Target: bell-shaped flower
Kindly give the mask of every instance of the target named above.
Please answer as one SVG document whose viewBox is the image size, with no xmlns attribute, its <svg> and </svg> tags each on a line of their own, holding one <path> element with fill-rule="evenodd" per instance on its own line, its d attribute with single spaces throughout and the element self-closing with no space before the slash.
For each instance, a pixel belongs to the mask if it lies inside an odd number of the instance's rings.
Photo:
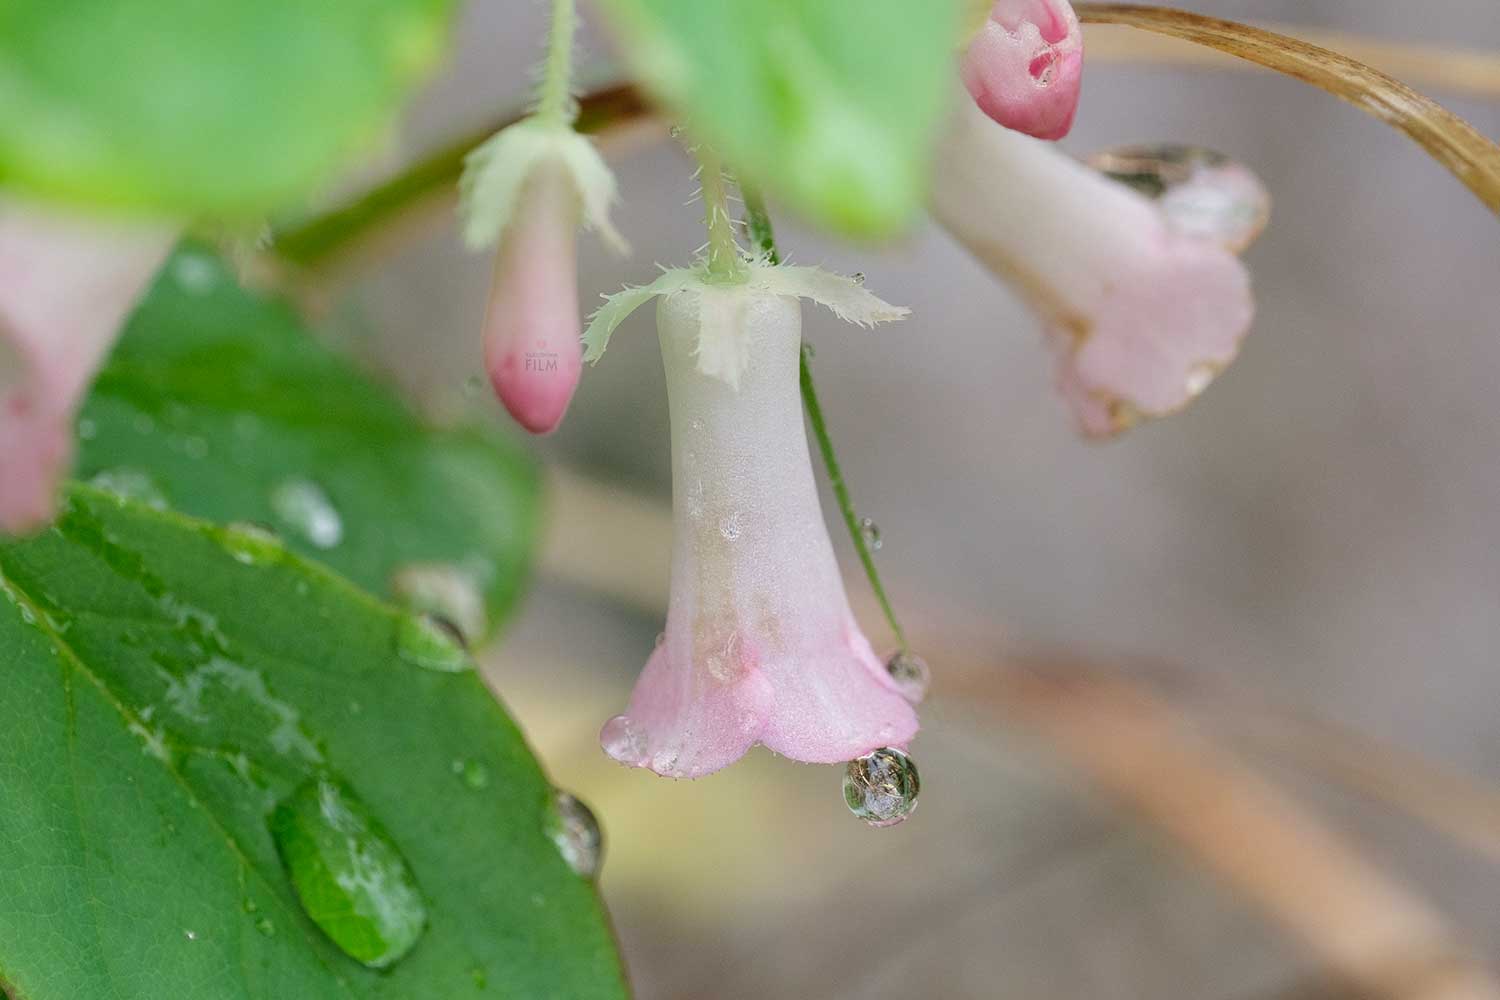
<svg viewBox="0 0 1500 1000">
<path fill-rule="evenodd" d="M 822 763 L 847 762 L 882 746 L 903 745 L 916 734 L 917 716 L 853 619 L 820 507 L 812 471 L 799 394 L 800 310 L 797 296 L 812 297 L 852 322 L 868 325 L 905 316 L 852 281 L 811 268 L 753 266 L 746 281 L 728 284 L 705 280 L 702 271 L 668 271 L 655 284 L 613 296 L 589 329 L 590 356 L 597 358 L 614 326 L 652 295 L 663 295 L 657 319 L 668 388 L 672 433 L 674 533 L 670 598 L 665 631 L 636 685 L 626 712 L 604 725 L 600 742 L 613 759 L 672 777 L 701 777 L 735 761 L 757 742 L 794 760 Z"/>
<path fill-rule="evenodd" d="M 1198 237 L 1175 228 L 1152 201 L 1037 141 L 997 125 L 972 108 L 960 108 L 938 154 L 931 203 L 934 216 L 991 270 L 1012 282 L 1042 316 L 1058 359 L 1057 382 L 1086 434 L 1103 436 L 1125 429 L 1143 417 L 1170 414 L 1194 399 L 1235 356 L 1254 315 L 1248 272 L 1232 252 L 1213 239 Z"/>
<path fill-rule="evenodd" d="M 1068 0 L 994 0 L 987 20 L 970 42 L 959 64 L 963 81 L 980 110 L 1000 124 L 1040 139 L 1057 140 L 1066 135 L 1072 127 L 1080 97 L 1083 69 L 1083 42 L 1080 24 Z"/>
<path fill-rule="evenodd" d="M 576 230 L 582 222 L 598 230 L 610 245 L 623 251 L 624 242 L 609 223 L 608 210 L 616 195 L 615 180 L 594 146 L 564 123 L 533 117 L 504 129 L 469 156 L 462 184 L 466 242 L 476 250 L 500 241 L 482 335 L 486 370 L 499 398 L 517 422 L 532 433 L 547 434 L 559 425 L 576 389 L 581 374 L 580 317 L 577 288 Z"/>
<path fill-rule="evenodd" d="M 58 480 L 66 473 L 72 456 L 72 419 L 92 376 L 119 333 L 124 320 L 170 249 L 175 233 L 170 227 L 97 221 L 0 200 L 0 533 L 21 533 L 42 527 L 53 515 Z"/>
</svg>

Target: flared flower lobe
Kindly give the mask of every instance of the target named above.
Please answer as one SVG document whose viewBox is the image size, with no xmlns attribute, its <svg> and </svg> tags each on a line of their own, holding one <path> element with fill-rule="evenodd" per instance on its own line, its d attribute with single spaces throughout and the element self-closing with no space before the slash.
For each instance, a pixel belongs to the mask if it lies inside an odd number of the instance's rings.
<svg viewBox="0 0 1500 1000">
<path fill-rule="evenodd" d="M 971 108 L 961 109 L 938 157 L 932 207 L 937 220 L 994 272 L 1014 283 L 1043 317 L 1058 360 L 1058 384 L 1086 434 L 1107 435 L 1129 427 L 1141 417 L 1166 415 L 1188 404 L 1234 358 L 1254 314 L 1248 272 L 1233 253 L 1215 241 L 1176 231 L 1150 201 L 1037 141 L 997 126 Z"/>
<path fill-rule="evenodd" d="M 1071 130 L 1080 98 L 1083 70 L 1083 42 L 1080 24 L 1068 0 L 996 0 L 983 27 L 970 43 L 960 65 L 962 80 L 979 108 L 997 123 L 1039 139 L 1060 140 Z"/>
<path fill-rule="evenodd" d="M 567 173 L 556 165 L 540 164 L 527 183 L 520 202 L 501 239 L 485 321 L 483 339 L 486 368 L 497 395 L 515 420 L 531 433 L 546 434 L 561 422 L 578 384 L 582 367 L 581 322 L 577 294 L 576 232 L 580 215 L 578 196 Z"/>
<path fill-rule="evenodd" d="M 711 290 L 697 286 L 665 295 L 657 319 L 668 386 L 672 431 L 674 530 L 671 594 L 666 629 L 634 689 L 626 714 L 611 721 L 600 735 L 606 751 L 622 763 L 674 777 L 704 776 L 735 761 L 757 742 L 794 760 L 822 763 L 846 762 L 881 746 L 906 744 L 917 732 L 917 718 L 854 621 L 819 505 L 803 423 L 798 385 L 801 310 L 796 300 L 747 287 Z M 733 388 L 725 378 L 702 371 L 700 349 L 707 317 L 731 327 L 745 359 Z"/>
<path fill-rule="evenodd" d="M 131 309 L 170 248 L 175 233 L 168 227 L 105 223 L 0 201 L 0 532 L 14 534 L 40 529 L 53 515 L 57 485 L 72 461 L 72 419 L 92 376 L 110 348 Z"/>
</svg>

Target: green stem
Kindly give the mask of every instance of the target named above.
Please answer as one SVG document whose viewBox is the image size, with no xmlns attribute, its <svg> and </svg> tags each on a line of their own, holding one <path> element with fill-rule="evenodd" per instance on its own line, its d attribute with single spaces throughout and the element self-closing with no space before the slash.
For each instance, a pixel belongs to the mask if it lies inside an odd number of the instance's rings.
<svg viewBox="0 0 1500 1000">
<path fill-rule="evenodd" d="M 577 20 L 575 0 L 554 0 L 547 56 L 537 110 L 538 117 L 560 124 L 570 124 L 576 112 L 571 93 L 572 59 Z"/>
<path fill-rule="evenodd" d="M 839 508 L 868 580 L 886 619 L 902 651 L 910 649 L 906 637 L 887 594 L 861 527 L 859 515 L 852 501 L 838 462 L 816 390 L 809 364 L 809 350 L 805 344 L 801 352 L 799 377 L 802 399 Z M 746 210 L 746 224 L 752 245 L 770 265 L 779 264 L 780 257 L 770 219 L 759 193 L 741 182 L 740 187 Z"/>
<path fill-rule="evenodd" d="M 722 164 L 716 153 L 705 144 L 701 144 L 694 150 L 700 164 L 700 181 L 705 209 L 705 219 L 708 232 L 708 250 L 707 271 L 711 278 L 734 279 L 740 276 L 743 270 L 740 248 L 735 238 L 733 223 L 728 208 L 727 186 Z"/>
</svg>

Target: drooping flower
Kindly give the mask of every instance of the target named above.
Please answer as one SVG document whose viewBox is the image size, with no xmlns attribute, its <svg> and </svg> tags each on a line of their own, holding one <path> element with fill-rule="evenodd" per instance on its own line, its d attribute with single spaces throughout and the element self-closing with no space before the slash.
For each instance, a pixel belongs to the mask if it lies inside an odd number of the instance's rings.
<svg viewBox="0 0 1500 1000">
<path fill-rule="evenodd" d="M 1172 414 L 1196 397 L 1235 356 L 1254 314 L 1248 273 L 1235 255 L 1215 241 L 1175 229 L 1152 202 L 1040 142 L 996 125 L 974 108 L 960 108 L 938 154 L 931 206 L 935 217 L 989 268 L 1013 283 L 1041 315 L 1057 357 L 1057 382 L 1086 434 L 1103 436 L 1128 428 L 1141 417 Z"/>
<path fill-rule="evenodd" d="M 1083 69 L 1083 42 L 1080 24 L 1068 0 L 995 0 L 982 27 L 970 42 L 960 64 L 961 78 L 979 108 L 996 122 L 1039 139 L 1057 140 L 1071 130 L 1080 97 Z"/>
<path fill-rule="evenodd" d="M 614 178 L 593 145 L 564 122 L 536 116 L 502 130 L 468 157 L 462 186 L 466 219 L 465 238 L 471 248 L 480 249 L 500 241 L 482 335 L 485 365 L 497 395 L 517 422 L 532 433 L 547 434 L 560 423 L 579 381 L 581 370 L 581 323 L 577 294 L 575 233 L 581 222 L 599 231 L 609 245 L 623 251 L 624 242 L 608 221 L 608 211 L 616 192 Z"/>
<path fill-rule="evenodd" d="M 0 532 L 21 533 L 41 528 L 53 515 L 57 485 L 72 460 L 72 419 L 92 376 L 118 334 L 127 315 L 165 257 L 175 236 L 168 226 L 99 221 L 0 200 Z"/>
<path fill-rule="evenodd" d="M 890 307 L 853 281 L 812 268 L 752 265 L 744 280 L 732 283 L 710 281 L 703 269 L 669 271 L 652 285 L 613 296 L 589 327 L 589 356 L 597 359 L 615 325 L 651 296 L 662 295 L 657 319 L 672 421 L 674 535 L 669 609 L 664 637 L 650 657 L 624 713 L 605 725 L 600 742 L 615 760 L 672 777 L 700 777 L 734 762 L 757 742 L 796 761 L 838 763 L 911 740 L 917 730 L 917 716 L 853 619 L 819 505 L 802 417 L 798 378 L 801 320 L 797 296 L 811 297 L 850 321 L 865 325 L 901 318 L 907 310 Z"/>
</svg>

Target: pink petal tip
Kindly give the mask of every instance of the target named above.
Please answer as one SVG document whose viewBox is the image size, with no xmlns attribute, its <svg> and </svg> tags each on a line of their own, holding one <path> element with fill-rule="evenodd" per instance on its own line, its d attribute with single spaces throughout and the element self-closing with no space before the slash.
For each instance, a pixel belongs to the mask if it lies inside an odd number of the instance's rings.
<svg viewBox="0 0 1500 1000">
<path fill-rule="evenodd" d="M 961 77 L 979 108 L 996 122 L 1036 138 L 1054 140 L 1065 137 L 1072 127 L 1081 93 L 1083 69 L 1083 44 L 1080 24 L 1068 0 L 996 0 L 986 22 L 961 59 Z"/>
</svg>

